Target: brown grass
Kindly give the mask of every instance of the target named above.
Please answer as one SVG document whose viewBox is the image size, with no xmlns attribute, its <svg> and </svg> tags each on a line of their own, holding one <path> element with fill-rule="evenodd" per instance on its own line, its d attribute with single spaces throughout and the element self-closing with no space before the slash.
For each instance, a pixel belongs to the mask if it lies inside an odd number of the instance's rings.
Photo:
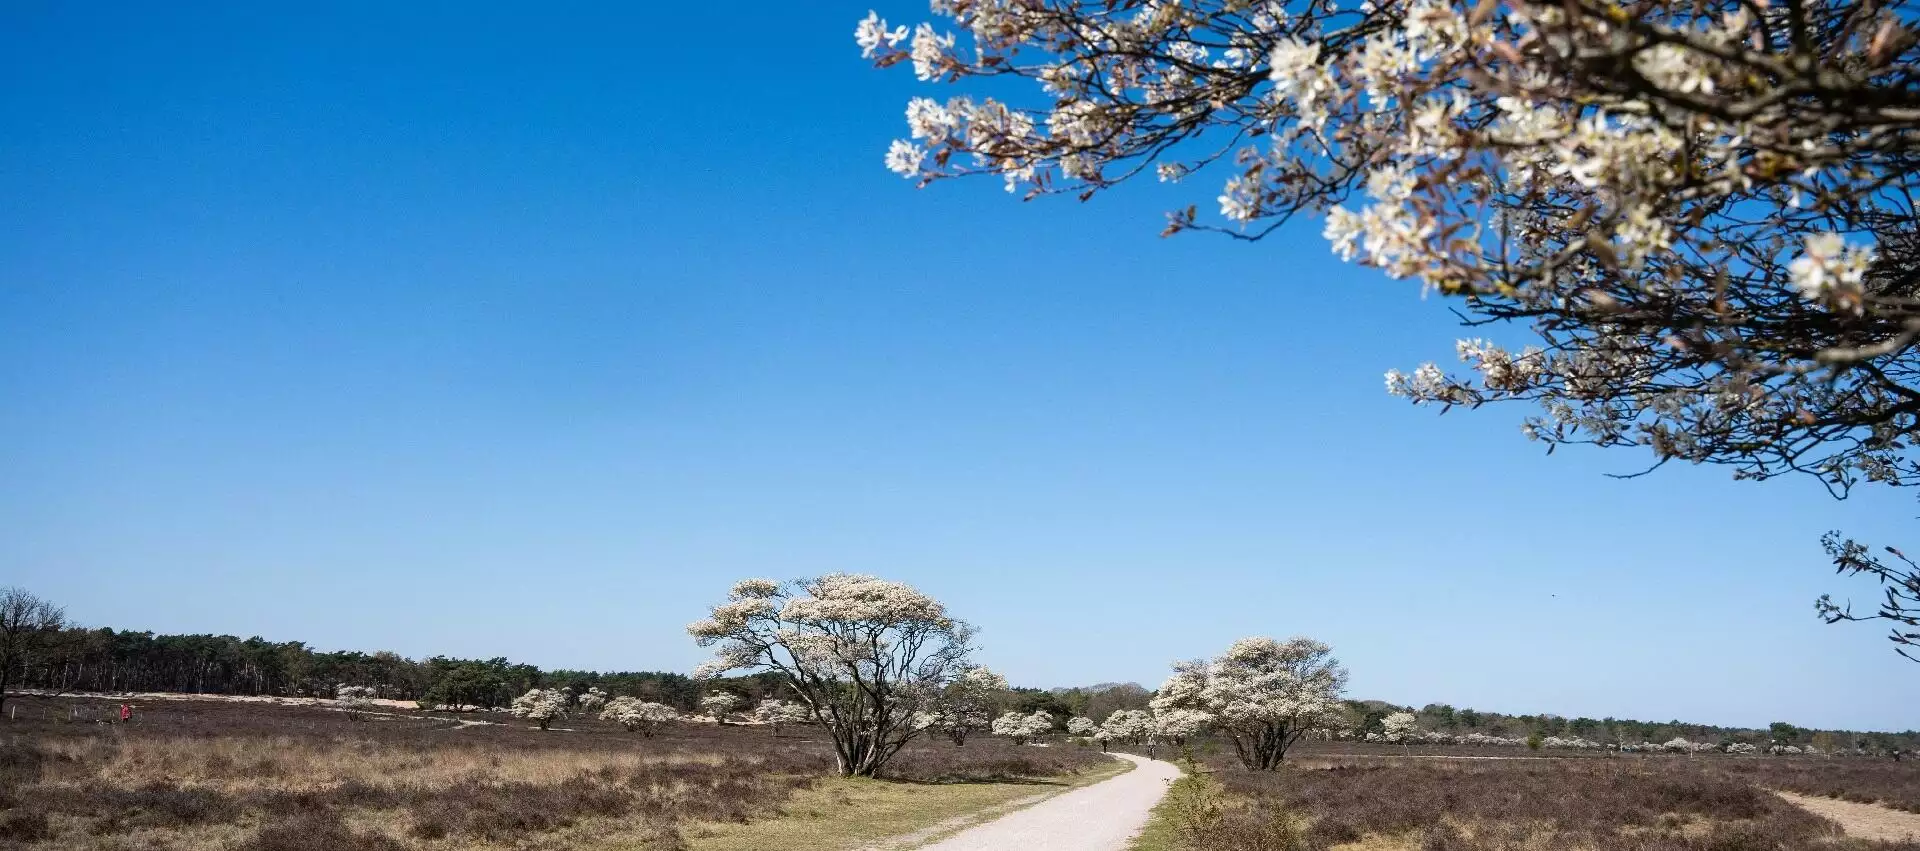
<svg viewBox="0 0 1920 851">
<path fill-rule="evenodd" d="M 563 731 L 540 732 L 521 722 L 477 727 L 423 713 L 357 722 L 325 708 L 180 701 L 146 707 L 130 725 L 51 721 L 73 715 L 46 705 L 23 707 L 23 722 L 0 724 L 0 849 L 239 851 L 568 848 L 589 842 L 626 848 L 684 848 L 683 825 L 740 823 L 777 816 L 795 791 L 816 786 L 832 769 L 830 751 L 814 733 L 789 731 L 776 738 L 767 729 L 684 724 L 649 740 L 596 721 L 568 720 Z M 896 778 L 924 783 L 946 783 L 1073 774 L 1100 761 L 1099 756 L 1069 748 L 1016 748 L 990 739 L 961 748 L 931 744 L 910 747 L 897 764 Z"/>
</svg>

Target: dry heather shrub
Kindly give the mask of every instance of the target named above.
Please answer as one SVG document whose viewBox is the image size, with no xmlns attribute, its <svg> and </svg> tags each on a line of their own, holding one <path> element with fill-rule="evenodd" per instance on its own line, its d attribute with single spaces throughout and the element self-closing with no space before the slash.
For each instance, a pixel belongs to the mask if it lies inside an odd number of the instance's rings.
<svg viewBox="0 0 1920 851">
<path fill-rule="evenodd" d="M 305 811 L 270 822 L 243 845 L 239 851 L 356 851 L 403 851 L 404 846 L 392 839 L 381 834 L 352 831 L 336 814 Z"/>
<path fill-rule="evenodd" d="M 831 751 L 815 734 L 770 736 L 763 730 L 684 725 L 645 739 L 614 725 L 573 719 L 570 732 L 537 732 L 524 725 L 476 725 L 423 713 L 353 724 L 341 713 L 315 708 L 183 701 L 148 708 L 134 725 L 27 723 L 9 726 L 0 742 L 0 850 L 35 841 L 34 850 L 60 848 L 134 849 L 169 843 L 185 848 L 305 849 L 310 848 L 457 847 L 464 849 L 537 846 L 544 835 L 593 823 L 668 851 L 686 845 L 677 826 L 689 822 L 741 822 L 774 814 L 791 793 L 834 771 Z M 1071 749 L 1032 749 L 985 741 L 959 748 L 943 743 L 911 745 L 899 759 L 899 776 L 927 783 L 1068 774 L 1104 757 Z M 351 829 L 377 823 L 386 834 Z M 69 713 L 52 711 L 23 714 L 63 718 Z"/>
<path fill-rule="evenodd" d="M 1406 762 L 1267 773 L 1224 770 L 1217 774 L 1227 799 L 1211 822 L 1182 830 L 1191 847 L 1217 851 L 1322 851 L 1351 843 L 1391 840 L 1390 845 L 1427 851 L 1518 851 L 1522 849 L 1564 848 L 1642 851 L 1773 851 L 1920 848 L 1920 844 L 1888 845 L 1843 839 L 1835 825 L 1786 803 L 1762 788 L 1680 761 L 1647 765 L 1635 761 L 1573 760 L 1464 764 Z"/>
</svg>

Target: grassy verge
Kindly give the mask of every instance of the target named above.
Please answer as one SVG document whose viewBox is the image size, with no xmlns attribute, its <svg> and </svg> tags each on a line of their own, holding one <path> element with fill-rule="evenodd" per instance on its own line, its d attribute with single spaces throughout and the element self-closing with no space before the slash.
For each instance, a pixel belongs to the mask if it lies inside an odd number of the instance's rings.
<svg viewBox="0 0 1920 851">
<path fill-rule="evenodd" d="M 1031 805 L 1062 792 L 1108 779 L 1131 769 L 1133 764 L 1116 759 L 1067 777 L 1009 782 L 919 783 L 836 777 L 796 793 L 781 807 L 782 815 L 746 823 L 704 823 L 687 825 L 683 830 L 689 851 L 758 851 L 773 847 L 788 851 L 841 851 L 858 848 L 908 849 L 922 845 L 1015 809 Z"/>
<path fill-rule="evenodd" d="M 1129 844 L 1128 851 L 1188 851 L 1188 846 L 1181 840 L 1180 820 L 1183 813 L 1205 794 L 1202 784 L 1207 782 L 1204 777 L 1189 773 L 1181 776 L 1172 783 L 1167 794 L 1151 812 L 1147 823 L 1140 834 Z"/>
</svg>

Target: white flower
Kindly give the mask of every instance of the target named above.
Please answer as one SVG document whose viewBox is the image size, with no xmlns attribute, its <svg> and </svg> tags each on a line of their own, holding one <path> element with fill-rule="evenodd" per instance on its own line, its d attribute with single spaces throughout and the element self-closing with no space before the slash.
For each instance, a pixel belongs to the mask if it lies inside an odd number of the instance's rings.
<svg viewBox="0 0 1920 851">
<path fill-rule="evenodd" d="M 917 176 L 927 155 L 926 150 L 918 145 L 906 140 L 894 140 L 886 153 L 885 161 L 887 168 L 903 177 L 910 178 Z"/>
<path fill-rule="evenodd" d="M 855 33 L 856 42 L 862 49 L 862 57 L 872 59 L 882 42 L 891 48 L 907 37 L 908 31 L 906 27 L 902 26 L 889 30 L 884 19 L 880 18 L 876 12 L 870 10 L 869 15 L 857 25 Z"/>
<path fill-rule="evenodd" d="M 1288 92 L 1295 92 L 1307 87 L 1326 72 L 1319 64 L 1321 45 L 1315 41 L 1306 41 L 1296 38 L 1287 38 L 1277 42 L 1269 54 L 1269 77 L 1279 89 Z"/>
<path fill-rule="evenodd" d="M 1789 264 L 1789 273 L 1795 286 L 1805 298 L 1820 299 L 1831 293 L 1856 294 L 1861 291 L 1865 273 L 1875 258 L 1874 248 L 1848 245 L 1840 234 L 1832 233 L 1816 233 L 1805 237 L 1802 255 Z"/>
<path fill-rule="evenodd" d="M 955 46 L 955 36 L 950 33 L 943 35 L 937 34 L 930 24 L 922 23 L 915 28 L 911 44 L 911 57 L 917 79 L 924 81 L 932 81 L 937 77 L 948 53 Z"/>
<path fill-rule="evenodd" d="M 929 98 L 914 98 L 909 101 L 906 112 L 907 121 L 914 139 L 943 139 L 959 125 L 958 117 L 947 107 Z"/>
</svg>

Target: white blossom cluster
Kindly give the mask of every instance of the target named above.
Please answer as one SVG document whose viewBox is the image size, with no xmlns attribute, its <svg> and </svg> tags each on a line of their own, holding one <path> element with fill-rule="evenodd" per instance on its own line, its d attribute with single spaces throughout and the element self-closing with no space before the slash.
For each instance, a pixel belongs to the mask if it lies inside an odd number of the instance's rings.
<svg viewBox="0 0 1920 851">
<path fill-rule="evenodd" d="M 1098 730 L 1100 725 L 1092 719 L 1084 716 L 1076 716 L 1069 719 L 1066 725 L 1066 729 L 1069 734 L 1078 737 L 1091 737 Z"/>
<path fill-rule="evenodd" d="M 335 699 L 342 708 L 351 716 L 357 717 L 359 713 L 371 709 L 378 690 L 370 686 L 340 684 L 336 687 Z"/>
<path fill-rule="evenodd" d="M 535 721 L 543 731 L 555 720 L 566 716 L 570 711 L 573 700 L 570 694 L 566 689 L 541 689 L 535 688 L 512 700 L 509 710 L 512 715 Z"/>
<path fill-rule="evenodd" d="M 1385 741 L 1398 743 L 1411 741 L 1416 739 L 1420 733 L 1415 716 L 1411 713 L 1397 712 L 1386 715 L 1382 720 L 1382 731 L 1380 735 Z"/>
<path fill-rule="evenodd" d="M 1178 745 L 1203 732 L 1212 725 L 1213 717 L 1205 712 L 1189 708 L 1172 707 L 1153 712 L 1151 723 L 1151 735 L 1156 740 Z"/>
<path fill-rule="evenodd" d="M 920 81 L 983 81 L 978 92 L 908 102 L 907 135 L 887 148 L 886 167 L 918 182 L 972 174 L 999 175 L 1009 191 L 1092 195 L 1142 173 L 1178 183 L 1211 166 L 1225 171 L 1216 203 L 1223 225 L 1201 223 L 1197 204 L 1171 213 L 1168 232 L 1207 228 L 1257 238 L 1297 215 L 1324 216 L 1323 234 L 1337 255 L 1467 301 L 1473 321 L 1528 323 L 1540 347 L 1462 342 L 1469 373 L 1452 377 L 1433 364 L 1388 376 L 1389 388 L 1417 402 L 1452 406 L 1521 399 L 1542 406 L 1525 431 L 1539 441 L 1647 446 L 1658 459 L 1732 464 L 1744 478 L 1808 471 L 1842 490 L 1856 480 L 1900 483 L 1920 476 L 1902 438 L 1920 425 L 1910 401 L 1920 382 L 1920 302 L 1908 273 L 1920 246 L 1911 199 L 1920 179 L 1911 164 L 1920 129 L 1904 80 L 1920 56 L 1912 7 L 1810 0 L 1786 21 L 1762 5 L 1716 2 L 1373 0 L 1358 5 L 1257 2 L 940 2 L 933 22 L 894 27 L 872 12 L 854 33 L 862 54 L 882 66 L 910 64 Z M 1003 77 L 1030 79 L 1038 89 L 1024 98 Z"/>
<path fill-rule="evenodd" d="M 1152 716 L 1145 710 L 1120 709 L 1115 711 L 1100 725 L 1096 735 L 1101 740 L 1134 743 L 1146 741 L 1153 733 Z"/>
<path fill-rule="evenodd" d="M 1055 724 L 1054 718 L 1044 710 L 1037 710 L 1031 713 L 1007 712 L 994 719 L 990 731 L 995 735 L 1012 739 L 1017 744 L 1027 744 L 1032 740 L 1053 731 Z"/>
<path fill-rule="evenodd" d="M 1478 733 L 1471 733 L 1458 737 L 1458 743 L 1467 745 L 1484 746 L 1524 747 L 1527 741 L 1523 738 L 1509 737 Z"/>
<path fill-rule="evenodd" d="M 770 726 L 777 730 L 783 726 L 808 723 L 814 720 L 812 711 L 803 704 L 772 698 L 763 700 L 754 707 L 753 719 L 758 723 Z"/>
<path fill-rule="evenodd" d="M 578 696 L 575 700 L 577 707 L 582 713 L 589 714 L 597 712 L 606 705 L 610 698 L 608 693 L 597 687 L 589 687 L 586 691 Z"/>
<path fill-rule="evenodd" d="M 1759 748 L 1755 745 L 1748 743 L 1732 743 L 1726 747 L 1725 752 L 1729 754 L 1740 755 L 1754 755 L 1759 752 Z"/>
<path fill-rule="evenodd" d="M 702 696 L 699 702 L 702 711 L 718 723 L 725 723 L 727 719 L 745 705 L 746 700 L 733 692 L 715 691 Z"/>
<path fill-rule="evenodd" d="M 627 696 L 614 697 L 606 703 L 600 714 L 601 719 L 622 724 L 629 732 L 638 732 L 647 737 L 654 735 L 661 726 L 680 720 L 680 713 L 669 706 L 655 702 L 650 702 Z"/>
</svg>

